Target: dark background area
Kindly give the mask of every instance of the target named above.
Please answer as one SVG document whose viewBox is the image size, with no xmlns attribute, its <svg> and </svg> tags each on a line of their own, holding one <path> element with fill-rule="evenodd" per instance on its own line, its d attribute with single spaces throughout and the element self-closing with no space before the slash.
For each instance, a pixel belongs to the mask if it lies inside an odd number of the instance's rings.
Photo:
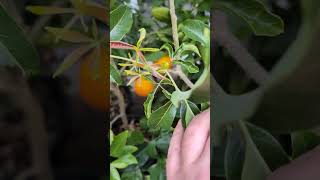
<svg viewBox="0 0 320 180">
<path fill-rule="evenodd" d="M 55 4 L 65 6 L 69 5 L 69 1 L 56 1 L 48 0 L 44 1 L 34 0 L 0 0 L 10 13 L 23 28 L 30 39 L 34 44 L 40 56 L 41 70 L 40 75 L 25 78 L 14 68 L 0 68 L 0 91 L 0 180 L 27 179 L 35 179 L 33 169 L 50 174 L 56 179 L 63 180 L 100 179 L 105 178 L 106 168 L 105 164 L 106 160 L 107 143 L 108 113 L 96 110 L 85 103 L 79 95 L 78 78 L 79 69 L 77 65 L 60 77 L 53 79 L 52 75 L 57 66 L 73 47 L 62 43 L 56 44 L 52 42 L 49 35 L 42 28 L 47 25 L 54 26 L 63 26 L 69 16 L 38 17 L 25 10 L 25 5 L 46 5 Z"/>
</svg>

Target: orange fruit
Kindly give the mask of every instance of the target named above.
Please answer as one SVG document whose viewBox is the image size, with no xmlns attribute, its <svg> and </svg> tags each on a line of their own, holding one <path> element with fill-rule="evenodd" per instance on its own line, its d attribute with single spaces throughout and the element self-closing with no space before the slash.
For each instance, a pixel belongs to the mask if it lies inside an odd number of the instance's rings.
<svg viewBox="0 0 320 180">
<path fill-rule="evenodd" d="M 109 58 L 108 53 L 106 48 L 101 48 L 100 51 L 99 67 L 98 71 L 98 75 L 95 79 L 95 71 L 94 66 L 96 62 L 95 55 L 96 54 L 94 50 L 91 52 L 80 61 L 79 82 L 79 93 L 82 100 L 88 105 L 92 108 L 99 111 L 105 112 L 109 110 L 109 99 L 110 89 L 108 88 L 109 84 L 109 76 L 108 78 L 109 70 Z"/>
<path fill-rule="evenodd" d="M 155 62 L 154 64 L 160 66 L 161 69 L 171 69 L 172 67 L 172 59 L 168 56 L 164 56 L 162 57 Z"/>
<path fill-rule="evenodd" d="M 154 89 L 154 85 L 153 82 L 143 77 L 139 77 L 138 79 L 134 81 L 134 90 L 135 94 L 139 95 L 137 96 L 145 97 L 149 95 Z"/>
</svg>

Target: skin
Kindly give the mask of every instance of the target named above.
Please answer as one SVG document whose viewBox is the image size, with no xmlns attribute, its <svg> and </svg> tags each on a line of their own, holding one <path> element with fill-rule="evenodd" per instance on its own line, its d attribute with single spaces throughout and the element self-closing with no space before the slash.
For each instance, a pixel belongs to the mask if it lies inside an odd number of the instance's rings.
<svg viewBox="0 0 320 180">
<path fill-rule="evenodd" d="M 210 180 L 210 110 L 207 110 L 196 116 L 191 122 L 188 127 L 184 130 L 182 126 L 181 119 L 175 129 L 171 140 L 168 153 L 168 157 L 166 166 L 167 178 L 169 180 Z"/>
<path fill-rule="evenodd" d="M 170 180 L 210 180 L 210 111 L 205 111 L 194 118 L 188 127 L 184 130 L 180 120 L 175 129 L 170 143 L 166 167 L 167 179 Z M 266 180 L 320 180 L 320 146 L 296 159 L 291 163 L 280 168 L 273 172 Z"/>
<path fill-rule="evenodd" d="M 320 178 L 320 146 L 305 154 L 298 158 L 288 165 L 282 167 L 277 170 L 270 175 L 267 179 L 268 180 L 319 180 Z"/>
</svg>

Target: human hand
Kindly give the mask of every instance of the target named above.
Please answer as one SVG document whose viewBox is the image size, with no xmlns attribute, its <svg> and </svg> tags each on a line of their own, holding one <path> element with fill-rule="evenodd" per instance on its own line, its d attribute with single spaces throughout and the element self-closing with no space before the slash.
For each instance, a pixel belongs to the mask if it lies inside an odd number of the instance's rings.
<svg viewBox="0 0 320 180">
<path fill-rule="evenodd" d="M 182 126 L 181 119 L 178 123 L 175 129 L 170 143 L 166 167 L 167 180 L 210 180 L 210 110 L 207 110 L 196 116 L 184 131 Z"/>
<path fill-rule="evenodd" d="M 270 175 L 267 180 L 319 180 L 320 178 L 320 146 L 313 150 L 303 155 L 295 160 L 291 163 L 287 165 L 280 168 Z"/>
</svg>

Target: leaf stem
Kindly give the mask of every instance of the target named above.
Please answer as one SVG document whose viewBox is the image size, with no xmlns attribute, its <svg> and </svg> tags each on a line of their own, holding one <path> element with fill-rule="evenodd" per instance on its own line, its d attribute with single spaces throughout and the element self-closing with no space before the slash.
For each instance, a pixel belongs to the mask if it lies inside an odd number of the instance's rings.
<svg viewBox="0 0 320 180">
<path fill-rule="evenodd" d="M 173 84 L 173 85 L 177 91 L 181 91 L 176 84 L 172 77 L 168 71 L 166 71 L 166 73 L 170 79 Z"/>
</svg>

